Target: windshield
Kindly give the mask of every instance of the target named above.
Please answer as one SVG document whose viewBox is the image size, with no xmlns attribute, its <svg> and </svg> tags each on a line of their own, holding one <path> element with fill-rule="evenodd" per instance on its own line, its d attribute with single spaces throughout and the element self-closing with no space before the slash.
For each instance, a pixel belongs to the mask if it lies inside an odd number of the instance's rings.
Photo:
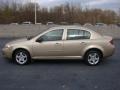
<svg viewBox="0 0 120 90">
<path fill-rule="evenodd" d="M 27 36 L 27 40 L 30 40 L 44 32 L 48 30 L 50 28 L 46 28 L 48 29 L 43 30 L 32 36 Z"/>
</svg>

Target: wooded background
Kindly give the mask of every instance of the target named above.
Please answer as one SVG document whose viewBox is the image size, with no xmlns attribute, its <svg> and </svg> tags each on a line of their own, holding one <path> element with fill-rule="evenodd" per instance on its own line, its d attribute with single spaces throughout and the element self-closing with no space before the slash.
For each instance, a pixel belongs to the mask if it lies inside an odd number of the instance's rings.
<svg viewBox="0 0 120 90">
<path fill-rule="evenodd" d="M 85 23 L 89 23 L 94 24 L 98 22 L 106 23 L 107 24 L 120 23 L 120 9 L 118 9 L 118 12 L 117 12 L 110 10 L 94 9 L 84 8 L 79 5 L 76 5 L 76 6 L 69 3 L 68 3 L 61 5 L 50 8 L 49 9 L 47 8 L 40 7 L 39 3 L 38 5 L 37 3 L 37 22 L 45 24 L 47 22 L 51 22 L 49 21 L 56 23 L 56 24 L 60 24 L 60 22 L 66 22 L 70 24 L 77 23 L 83 24 Z M 0 24 L 20 23 L 27 21 L 32 21 L 30 22 L 34 23 L 34 18 L 35 12 L 34 7 L 35 9 L 35 4 L 33 3 L 20 4 L 14 2 L 12 3 L 6 3 L 0 4 Z"/>
</svg>

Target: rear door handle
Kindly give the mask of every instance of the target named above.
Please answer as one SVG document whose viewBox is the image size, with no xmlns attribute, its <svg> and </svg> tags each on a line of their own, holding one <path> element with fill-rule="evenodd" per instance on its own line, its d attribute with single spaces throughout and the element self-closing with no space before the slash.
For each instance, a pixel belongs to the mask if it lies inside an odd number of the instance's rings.
<svg viewBox="0 0 120 90">
<path fill-rule="evenodd" d="M 86 45 L 86 42 L 82 42 L 79 44 L 83 44 Z"/>
<path fill-rule="evenodd" d="M 82 42 L 80 43 L 84 43 L 86 42 Z"/>
</svg>

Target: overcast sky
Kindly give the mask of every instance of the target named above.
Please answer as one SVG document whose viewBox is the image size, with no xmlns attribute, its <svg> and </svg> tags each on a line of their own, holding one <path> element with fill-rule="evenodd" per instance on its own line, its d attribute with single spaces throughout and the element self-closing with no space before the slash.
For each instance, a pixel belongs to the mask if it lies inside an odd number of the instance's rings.
<svg viewBox="0 0 120 90">
<path fill-rule="evenodd" d="M 76 5 L 80 4 L 84 7 L 88 6 L 90 8 L 96 8 L 107 9 L 118 10 L 119 7 L 120 9 L 120 0 L 7 0 L 10 1 L 16 1 L 16 2 L 20 1 L 24 2 L 28 1 L 35 2 L 39 3 L 42 7 L 52 7 L 58 5 L 63 4 L 67 2 L 75 4 L 78 4 Z M 8 1 L 6 0 L 0 0 L 1 1 Z"/>
</svg>

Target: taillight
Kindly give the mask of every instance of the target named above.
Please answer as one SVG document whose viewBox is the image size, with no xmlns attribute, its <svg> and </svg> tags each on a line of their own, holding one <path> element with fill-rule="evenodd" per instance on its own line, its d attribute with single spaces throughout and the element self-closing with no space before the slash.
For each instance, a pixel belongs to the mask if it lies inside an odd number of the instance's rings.
<svg viewBox="0 0 120 90">
<path fill-rule="evenodd" d="M 113 45 L 114 44 L 113 39 L 109 42 Z"/>
</svg>

